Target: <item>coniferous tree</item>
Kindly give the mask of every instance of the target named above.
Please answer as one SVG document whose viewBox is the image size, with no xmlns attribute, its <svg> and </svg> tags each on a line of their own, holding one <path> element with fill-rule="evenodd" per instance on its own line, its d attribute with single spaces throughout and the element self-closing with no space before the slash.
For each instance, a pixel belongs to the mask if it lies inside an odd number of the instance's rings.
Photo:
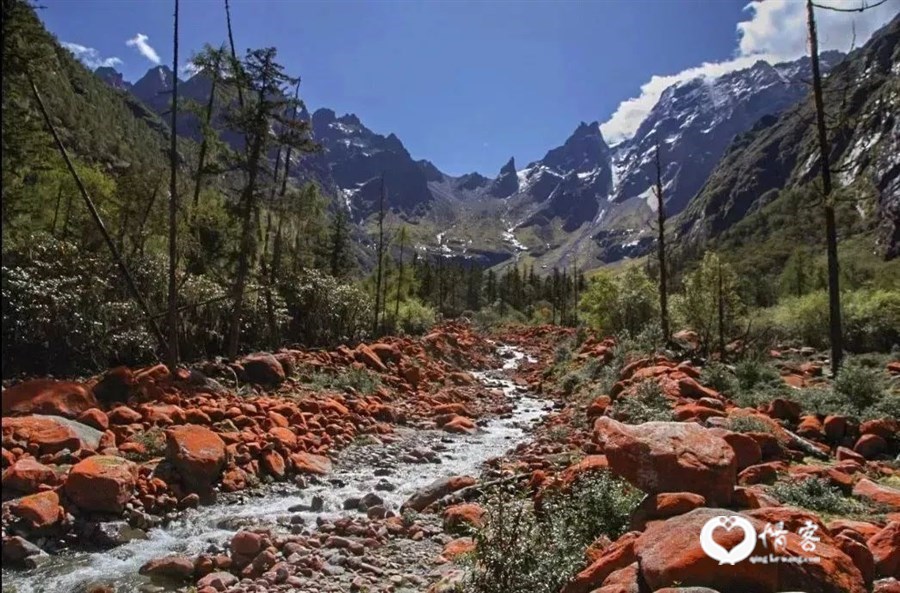
<svg viewBox="0 0 900 593">
<path fill-rule="evenodd" d="M 238 156 L 235 165 L 244 172 L 246 178 L 239 202 L 241 233 L 237 270 L 233 291 L 234 311 L 231 321 L 227 352 L 232 358 L 238 353 L 244 294 L 252 263 L 256 258 L 256 236 L 251 225 L 257 212 L 260 187 L 269 147 L 274 143 L 293 146 L 298 151 L 311 152 L 316 148 L 309 137 L 309 122 L 290 119 L 287 115 L 295 101 L 283 94 L 283 85 L 295 83 L 293 79 L 284 74 L 282 66 L 275 61 L 276 51 L 273 47 L 250 51 L 240 67 L 241 74 L 235 78 L 246 85 L 252 99 L 244 106 L 228 114 L 227 120 L 230 126 L 244 135 L 247 141 L 243 151 Z"/>
</svg>

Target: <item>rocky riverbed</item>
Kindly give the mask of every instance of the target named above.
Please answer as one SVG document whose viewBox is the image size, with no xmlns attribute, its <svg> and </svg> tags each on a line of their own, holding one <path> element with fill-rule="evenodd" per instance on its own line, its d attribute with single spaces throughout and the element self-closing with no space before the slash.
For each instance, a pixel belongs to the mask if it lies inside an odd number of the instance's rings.
<svg viewBox="0 0 900 593">
<path fill-rule="evenodd" d="M 376 529 L 379 521 L 398 514 L 402 505 L 420 490 L 446 477 L 480 475 L 483 463 L 522 442 L 533 423 L 547 412 L 548 404 L 517 387 L 506 375 L 526 358 L 520 350 L 499 345 L 500 368 L 474 373 L 474 377 L 487 388 L 501 392 L 509 408 L 499 416 L 482 419 L 476 431 L 451 434 L 441 430 L 400 427 L 390 434 L 360 439 L 337 457 L 329 474 L 307 478 L 300 488 L 296 483 L 279 483 L 225 496 L 216 504 L 186 510 L 180 517 L 164 526 L 153 528 L 115 549 L 100 552 L 68 551 L 44 559 L 32 570 L 3 571 L 3 591 L 15 593 L 89 590 L 136 591 L 169 591 L 182 586 L 171 573 L 155 579 L 138 572 L 152 560 L 221 555 L 237 532 L 246 529 L 272 537 L 315 539 L 317 535 L 332 533 L 341 521 Z M 342 538 L 336 546 L 322 549 L 320 568 L 308 575 L 285 566 L 282 575 L 275 571 L 269 590 L 280 579 L 287 589 L 338 591 L 357 589 L 363 585 L 413 591 L 440 577 L 442 547 L 453 539 L 441 533 L 441 520 L 421 515 L 416 527 L 424 537 L 392 537 L 359 551 Z M 362 563 L 366 567 L 362 571 L 350 569 Z"/>
</svg>

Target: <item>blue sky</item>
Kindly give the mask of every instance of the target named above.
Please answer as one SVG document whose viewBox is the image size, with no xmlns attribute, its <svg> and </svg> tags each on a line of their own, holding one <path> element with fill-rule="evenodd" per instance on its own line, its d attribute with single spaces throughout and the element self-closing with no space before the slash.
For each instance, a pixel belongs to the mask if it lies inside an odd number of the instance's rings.
<svg viewBox="0 0 900 593">
<path fill-rule="evenodd" d="M 521 167 L 563 142 L 581 121 L 601 121 L 607 139 L 615 140 L 633 130 L 664 87 L 682 78 L 702 74 L 712 75 L 748 65 L 758 58 L 774 61 L 796 57 L 805 50 L 802 0 L 766 0 L 762 3 L 732 0 L 455 1 L 382 1 L 230 0 L 237 49 L 275 46 L 288 72 L 302 77 L 301 93 L 311 111 L 321 107 L 357 114 L 366 126 L 381 134 L 396 133 L 415 158 L 427 158 L 447 173 L 460 174 L 475 170 L 492 177 L 511 155 Z M 112 63 L 128 80 L 135 81 L 158 61 L 171 66 L 172 0 L 42 0 L 39 13 L 49 29 L 88 64 Z M 227 38 L 222 0 L 181 0 L 180 63 L 207 42 L 217 45 Z M 859 43 L 900 9 L 900 0 L 892 0 L 872 14 L 837 19 L 823 14 L 824 47 L 848 48 L 853 22 Z M 855 0 L 828 0 L 842 5 Z"/>
</svg>

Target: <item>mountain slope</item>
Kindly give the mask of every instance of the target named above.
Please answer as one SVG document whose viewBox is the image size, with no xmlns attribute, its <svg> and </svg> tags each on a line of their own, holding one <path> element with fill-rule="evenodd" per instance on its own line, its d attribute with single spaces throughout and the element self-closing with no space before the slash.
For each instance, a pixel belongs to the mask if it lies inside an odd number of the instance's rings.
<svg viewBox="0 0 900 593">
<path fill-rule="evenodd" d="M 830 134 L 831 154 L 837 191 L 863 197 L 859 207 L 872 227 L 879 227 L 883 253 L 889 257 L 897 256 L 900 213 L 900 78 L 900 20 L 900 15 L 834 69 L 823 85 L 829 122 L 841 122 Z M 811 184 L 818 175 L 818 148 L 814 123 L 814 105 L 810 96 L 799 107 L 776 118 L 767 118 L 733 143 L 700 192 L 677 221 L 677 234 L 683 243 L 700 243 L 716 237 L 735 225 L 749 214 L 780 198 L 782 190 Z"/>
</svg>

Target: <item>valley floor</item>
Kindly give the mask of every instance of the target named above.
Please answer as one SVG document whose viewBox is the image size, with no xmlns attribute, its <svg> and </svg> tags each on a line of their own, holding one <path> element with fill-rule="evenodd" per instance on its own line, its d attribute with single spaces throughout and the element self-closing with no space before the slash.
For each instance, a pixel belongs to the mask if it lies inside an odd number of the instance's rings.
<svg viewBox="0 0 900 593">
<path fill-rule="evenodd" d="M 575 331 L 547 326 L 511 330 L 486 338 L 463 324 L 444 324 L 421 339 L 394 338 L 330 352 L 292 351 L 248 356 L 236 365 L 203 365 L 171 376 L 165 368 L 117 369 L 88 382 L 26 381 L 3 391 L 3 591 L 171 591 L 192 588 L 201 593 L 267 591 L 482 591 L 469 582 L 476 546 L 489 545 L 497 490 L 526 492 L 535 505 L 600 475 L 618 475 L 641 503 L 624 511 L 625 534 L 596 539 L 564 589 L 565 593 L 678 591 L 667 587 L 705 586 L 714 591 L 897 591 L 900 566 L 900 442 L 896 417 L 859 422 L 845 416 L 804 414 L 800 404 L 785 398 L 742 407 L 706 383 L 699 367 L 673 356 L 623 357 L 615 341 L 575 335 Z M 786 554 L 801 556 L 799 527 L 815 525 L 820 563 L 720 566 L 700 550 L 699 532 L 707 518 L 729 512 L 740 513 L 762 534 L 767 524 L 786 526 Z M 800 386 L 825 383 L 821 365 L 808 353 L 773 352 L 783 381 Z M 823 512 L 815 492 L 798 495 L 811 478 L 837 500 Z M 887 366 L 896 385 L 900 364 Z M 647 397 L 647 383 L 656 386 L 656 401 Z"/>
</svg>

